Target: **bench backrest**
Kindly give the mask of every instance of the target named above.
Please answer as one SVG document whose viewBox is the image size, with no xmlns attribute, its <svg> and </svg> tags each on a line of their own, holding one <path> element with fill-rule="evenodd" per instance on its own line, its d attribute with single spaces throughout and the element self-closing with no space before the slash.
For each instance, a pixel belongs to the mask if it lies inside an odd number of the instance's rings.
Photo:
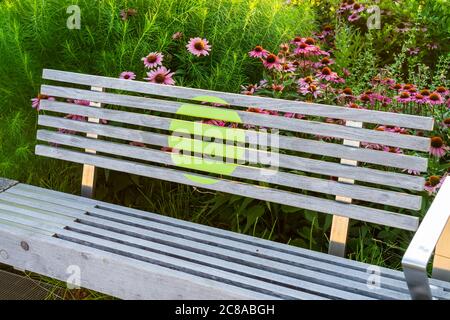
<svg viewBox="0 0 450 320">
<path fill-rule="evenodd" d="M 427 171 L 427 159 L 420 156 L 420 152 L 427 152 L 431 144 L 428 137 L 374 130 L 375 125 L 395 126 L 423 131 L 433 130 L 433 119 L 427 117 L 325 105 L 156 84 L 52 70 L 44 70 L 43 79 L 67 83 L 72 86 L 42 85 L 41 94 L 54 97 L 60 101 L 41 100 L 39 125 L 48 128 L 38 130 L 37 139 L 49 143 L 36 145 L 36 154 L 83 164 L 92 168 L 100 167 L 249 197 L 359 220 L 409 230 L 417 230 L 418 218 L 410 215 L 408 211 L 421 209 L 421 197 L 413 193 L 424 189 L 424 177 L 407 174 L 404 170 Z M 359 142 L 370 143 L 416 151 L 411 155 L 363 148 Z M 82 106 L 69 100 L 90 100 L 90 106 Z M 305 117 L 288 117 L 287 113 L 294 113 Z M 66 115 L 77 115 L 88 121 L 80 121 L 75 117 Z M 334 139 L 318 139 L 319 135 Z M 329 118 L 342 120 L 329 122 Z"/>
</svg>

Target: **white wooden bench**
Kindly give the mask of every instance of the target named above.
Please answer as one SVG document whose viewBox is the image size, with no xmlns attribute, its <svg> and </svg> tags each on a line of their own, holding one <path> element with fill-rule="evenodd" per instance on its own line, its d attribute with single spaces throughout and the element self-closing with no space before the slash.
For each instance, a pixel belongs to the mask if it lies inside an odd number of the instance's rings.
<svg viewBox="0 0 450 320">
<path fill-rule="evenodd" d="M 81 286 L 126 299 L 410 299 L 450 299 L 448 220 L 450 209 L 450 182 L 445 183 L 419 228 L 419 218 L 411 214 L 421 208 L 421 197 L 417 193 L 423 190 L 425 178 L 404 173 L 406 169 L 427 172 L 427 158 L 418 156 L 429 150 L 430 140 L 425 137 L 373 130 L 376 124 L 428 131 L 433 128 L 433 118 L 315 104 L 155 84 L 45 69 L 42 78 L 72 85 L 42 85 L 41 94 L 56 97 L 61 101 L 41 100 L 38 132 L 36 154 L 83 164 L 82 197 L 58 192 L 3 179 L 0 185 L 0 262 L 65 281 L 77 267 L 81 276 Z M 329 255 L 90 199 L 94 185 L 95 167 L 99 167 L 253 198 L 334 215 Z M 343 258 L 349 218 L 417 232 L 403 260 L 404 272 L 381 268 Z M 360 148 L 360 141 L 418 151 L 417 156 Z M 245 111 L 250 107 L 307 115 L 307 120 Z M 223 128 L 199 122 L 203 118 L 239 123 L 235 128 Z M 425 270 L 436 246 L 435 273 L 439 279 L 429 279 Z M 81 106 L 61 99 L 91 100 L 91 106 Z M 278 129 L 280 135 L 255 130 L 254 126 Z M 338 138 L 338 144 L 317 140 L 317 135 Z M 344 119 L 346 125 L 325 123 L 322 118 Z M 86 117 L 88 122 L 64 118 L 68 114 Z M 201 101 L 220 103 L 222 107 L 205 105 Z M 259 149 L 248 143 L 259 137 Z M 202 137 L 214 137 L 214 142 L 201 141 Z M 142 143 L 147 147 L 130 145 L 130 141 Z M 265 145 L 271 147 L 269 151 L 260 150 Z M 205 158 L 209 154 L 216 154 L 213 159 Z"/>
</svg>

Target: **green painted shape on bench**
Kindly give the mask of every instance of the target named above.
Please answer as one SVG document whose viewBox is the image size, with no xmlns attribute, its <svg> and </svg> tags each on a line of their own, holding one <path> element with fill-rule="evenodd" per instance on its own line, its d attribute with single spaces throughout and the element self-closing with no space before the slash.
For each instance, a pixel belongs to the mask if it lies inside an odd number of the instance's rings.
<svg viewBox="0 0 450 320">
<path fill-rule="evenodd" d="M 230 140 L 240 143 L 245 143 L 245 133 L 241 130 L 217 126 L 196 122 L 188 122 L 175 119 L 171 121 L 170 129 L 173 133 L 168 139 L 168 145 L 173 149 L 192 152 L 203 155 L 208 155 L 222 158 L 227 157 L 235 159 L 243 160 L 245 156 L 245 151 L 232 145 L 209 141 L 190 139 L 187 137 L 196 137 L 220 139 L 222 141 Z M 221 161 L 214 161 L 210 158 L 205 158 L 193 157 L 175 152 L 171 153 L 172 162 L 177 166 L 190 169 L 203 171 L 217 174 L 232 175 L 238 164 Z M 182 104 L 176 114 L 180 115 L 198 117 L 237 123 L 243 123 L 235 110 L 223 109 L 207 106 L 202 106 L 191 104 Z M 199 96 L 191 100 L 220 104 L 223 105 L 229 105 L 226 101 L 220 98 L 207 96 Z M 204 184 L 212 184 L 218 182 L 215 178 L 203 178 L 188 174 L 183 174 L 186 178 L 197 183 Z"/>
</svg>

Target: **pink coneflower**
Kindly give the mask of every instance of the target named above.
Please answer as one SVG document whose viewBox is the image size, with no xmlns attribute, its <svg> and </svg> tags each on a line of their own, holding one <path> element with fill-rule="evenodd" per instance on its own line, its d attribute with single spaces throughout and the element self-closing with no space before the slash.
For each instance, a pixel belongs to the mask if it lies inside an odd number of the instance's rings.
<svg viewBox="0 0 450 320">
<path fill-rule="evenodd" d="M 172 37 L 173 40 L 178 40 L 182 38 L 183 37 L 183 33 L 181 32 L 177 32 L 173 34 Z"/>
<path fill-rule="evenodd" d="M 434 50 L 438 49 L 438 44 L 436 43 L 429 43 L 426 45 L 429 50 Z"/>
<path fill-rule="evenodd" d="M 288 54 L 290 49 L 289 44 L 287 43 L 283 43 L 278 47 L 280 47 L 280 51 L 285 54 Z"/>
<path fill-rule="evenodd" d="M 128 20 L 128 16 L 129 17 L 137 15 L 137 10 L 135 9 L 129 8 L 131 9 L 121 10 L 120 13 L 121 19 L 124 21 Z"/>
<path fill-rule="evenodd" d="M 153 83 L 163 84 L 170 85 L 174 85 L 175 83 L 173 76 L 175 72 L 170 72 L 166 67 L 162 66 L 157 69 L 147 73 L 148 77 L 149 78 L 143 78 Z"/>
<path fill-rule="evenodd" d="M 396 30 L 396 31 L 401 33 L 405 33 L 411 30 L 410 28 L 411 24 L 409 23 L 400 22 L 397 27 Z"/>
<path fill-rule="evenodd" d="M 405 91 L 403 91 L 400 95 L 396 97 L 396 100 L 400 103 L 407 103 L 411 102 L 411 96 L 409 92 Z"/>
<path fill-rule="evenodd" d="M 255 58 L 266 58 L 268 55 L 270 53 L 261 46 L 256 46 L 253 50 L 248 53 L 250 57 Z"/>
<path fill-rule="evenodd" d="M 80 100 L 77 99 L 73 100 L 73 104 L 74 103 L 78 105 L 85 106 L 90 106 L 90 101 L 86 100 Z"/>
<path fill-rule="evenodd" d="M 272 90 L 276 92 L 282 92 L 284 90 L 284 86 L 281 84 L 272 84 Z"/>
<path fill-rule="evenodd" d="M 225 127 L 226 123 L 225 122 L 221 120 L 216 120 L 212 119 L 210 120 L 204 120 L 201 122 L 205 124 L 212 125 L 221 127 Z"/>
<path fill-rule="evenodd" d="M 317 83 L 312 76 L 308 76 L 304 78 L 300 78 L 298 81 L 298 85 L 301 87 L 305 86 L 309 86 L 311 84 L 317 84 Z"/>
<path fill-rule="evenodd" d="M 406 172 L 411 175 L 420 175 L 420 171 L 412 169 L 403 169 L 402 172 Z"/>
<path fill-rule="evenodd" d="M 434 92 L 429 95 L 428 100 L 427 102 L 432 105 L 439 105 L 444 103 L 444 101 L 439 93 L 435 92 Z"/>
<path fill-rule="evenodd" d="M 256 84 L 251 84 L 247 86 L 241 86 L 242 92 L 241 90 L 241 94 L 249 95 L 253 95 L 260 87 Z"/>
<path fill-rule="evenodd" d="M 299 92 L 304 95 L 311 94 L 314 98 L 318 98 L 322 92 L 321 93 L 320 87 L 317 86 L 313 84 L 312 84 L 308 86 L 304 86 L 299 88 Z"/>
<path fill-rule="evenodd" d="M 314 68 L 317 68 L 315 69 L 326 67 L 331 65 L 334 64 L 334 60 L 327 57 L 323 57 L 319 62 L 314 63 Z"/>
<path fill-rule="evenodd" d="M 337 83 L 341 82 L 340 78 L 337 74 L 337 73 L 332 71 L 330 68 L 326 67 L 324 67 L 321 71 L 316 74 L 316 77 L 320 79 L 332 82 L 336 82 Z"/>
<path fill-rule="evenodd" d="M 45 96 L 47 95 L 37 94 L 39 95 L 35 98 L 31 99 L 32 103 L 32 108 L 36 109 L 38 112 L 40 109 L 40 104 L 41 100 L 44 100 L 55 101 L 55 98 L 53 97 Z"/>
<path fill-rule="evenodd" d="M 297 36 L 290 42 L 293 44 L 298 45 L 303 42 L 304 42 L 304 39 L 301 37 Z"/>
<path fill-rule="evenodd" d="M 445 145 L 442 138 L 438 136 L 435 136 L 431 138 L 430 153 L 432 155 L 438 158 L 439 158 L 443 157 L 446 153 L 448 149 L 447 145 L 446 147 Z"/>
<path fill-rule="evenodd" d="M 135 73 L 130 71 L 125 71 L 121 73 L 119 77 L 121 79 L 130 80 L 134 80 L 136 77 Z"/>
<path fill-rule="evenodd" d="M 294 54 L 297 55 L 301 55 L 305 56 L 309 55 L 314 51 L 316 51 L 315 47 L 302 42 L 297 45 L 297 46 L 294 50 Z"/>
<path fill-rule="evenodd" d="M 348 21 L 351 22 L 353 22 L 359 20 L 361 17 L 358 13 L 354 12 L 356 13 L 352 13 L 348 18 Z"/>
<path fill-rule="evenodd" d="M 410 48 L 407 50 L 408 54 L 412 56 L 417 55 L 419 54 L 420 50 L 421 49 L 417 47 L 415 48 Z"/>
<path fill-rule="evenodd" d="M 277 69 L 277 70 L 281 69 L 281 66 L 279 57 L 277 55 L 270 53 L 263 61 L 264 66 L 268 69 Z"/>
<path fill-rule="evenodd" d="M 191 38 L 189 42 L 186 46 L 186 47 L 190 53 L 198 57 L 203 56 L 209 55 L 209 53 L 211 49 L 211 45 L 208 44 L 208 40 L 206 39 L 202 39 L 198 37 L 194 38 Z"/>
<path fill-rule="evenodd" d="M 287 118 L 304 119 L 305 117 L 305 115 L 293 113 L 291 112 L 287 112 L 282 115 Z"/>
<path fill-rule="evenodd" d="M 412 102 L 413 101 L 419 104 L 424 104 L 426 103 L 428 99 L 426 97 L 419 93 L 416 93 L 414 97 L 412 98 Z"/>
<path fill-rule="evenodd" d="M 450 128 L 450 118 L 445 118 L 442 123 L 443 126 L 449 128 Z"/>
<path fill-rule="evenodd" d="M 281 69 L 282 71 L 287 73 L 292 72 L 294 72 L 296 69 L 293 63 L 289 62 L 285 63 L 283 63 L 281 67 Z"/>
<path fill-rule="evenodd" d="M 163 56 L 164 55 L 158 52 L 151 52 L 150 54 L 140 60 L 144 61 L 144 65 L 149 69 L 155 68 L 159 66 L 162 66 Z"/>
<path fill-rule="evenodd" d="M 431 176 L 426 180 L 424 188 L 430 195 L 436 192 L 442 185 L 446 177 L 446 175 L 442 177 L 438 176 Z"/>
<path fill-rule="evenodd" d="M 443 96 L 446 96 L 450 94 L 450 90 L 449 90 L 442 86 L 440 86 L 436 88 L 436 92 Z"/>
<path fill-rule="evenodd" d="M 399 154 L 403 153 L 401 149 L 397 147 L 384 146 L 383 149 L 383 151 L 393 153 Z"/>
<path fill-rule="evenodd" d="M 352 8 L 350 9 L 354 12 L 352 13 L 359 13 L 365 10 L 365 7 L 362 5 L 358 3 L 354 3 Z"/>
</svg>

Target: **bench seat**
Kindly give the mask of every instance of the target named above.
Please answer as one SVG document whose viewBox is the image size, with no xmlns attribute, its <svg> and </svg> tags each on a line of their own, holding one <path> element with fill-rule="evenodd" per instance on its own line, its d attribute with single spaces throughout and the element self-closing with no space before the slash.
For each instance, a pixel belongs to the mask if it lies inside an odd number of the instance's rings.
<svg viewBox="0 0 450 320">
<path fill-rule="evenodd" d="M 0 193 L 0 235 L 3 240 L 1 262 L 65 281 L 69 276 L 67 269 L 69 265 L 81 266 L 81 284 L 85 287 L 126 299 L 411 299 L 403 272 L 378 267 L 334 256 L 172 218 L 28 185 L 11 183 L 11 187 Z M 450 299 L 450 283 L 430 278 L 433 296 L 437 299 Z M 367 283 L 373 278 L 379 287 Z M 50 249 L 53 254 L 43 254 Z"/>
</svg>

